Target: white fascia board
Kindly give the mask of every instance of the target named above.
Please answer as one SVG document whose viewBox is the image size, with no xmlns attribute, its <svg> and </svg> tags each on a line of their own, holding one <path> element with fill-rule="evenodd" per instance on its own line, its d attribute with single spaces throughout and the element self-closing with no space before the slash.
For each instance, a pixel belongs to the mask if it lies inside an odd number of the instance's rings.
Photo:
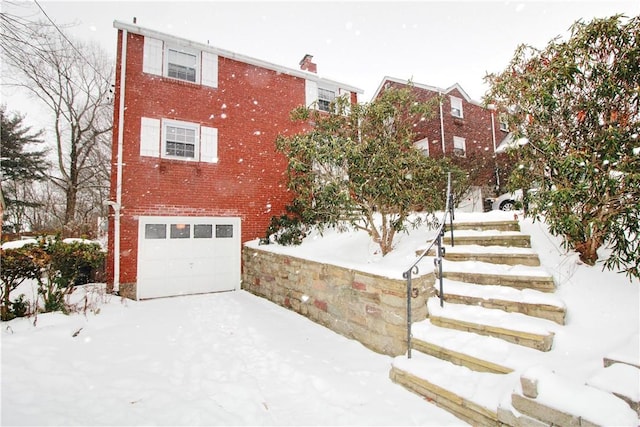
<svg viewBox="0 0 640 427">
<path fill-rule="evenodd" d="M 196 42 L 139 26 L 134 24 L 125 23 L 116 19 L 113 23 L 114 28 L 128 31 L 128 32 L 159 39 L 182 46 L 213 53 L 217 55 L 281 73 L 289 75 L 332 85 L 354 92 L 362 94 L 364 90 L 354 86 L 319 77 L 317 74 L 300 70 L 293 69 L 243 55 L 227 50 L 201 43 Z"/>
</svg>

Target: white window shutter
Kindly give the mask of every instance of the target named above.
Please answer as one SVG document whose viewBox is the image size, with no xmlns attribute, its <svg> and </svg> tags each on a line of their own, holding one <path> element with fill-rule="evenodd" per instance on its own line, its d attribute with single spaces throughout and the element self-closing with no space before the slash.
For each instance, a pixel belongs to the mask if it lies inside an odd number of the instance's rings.
<svg viewBox="0 0 640 427">
<path fill-rule="evenodd" d="M 318 100 L 318 87 L 317 82 L 309 80 L 305 80 L 305 94 L 306 98 L 305 100 L 305 104 L 308 108 L 310 106 Z"/>
<path fill-rule="evenodd" d="M 143 156 L 160 157 L 160 120 L 151 118 L 141 117 L 141 124 L 140 147 L 140 155 Z"/>
<path fill-rule="evenodd" d="M 163 42 L 162 40 L 146 37 L 144 39 L 143 66 L 143 72 L 159 75 L 162 75 L 163 53 Z"/>
<path fill-rule="evenodd" d="M 338 91 L 338 96 L 343 97 L 343 96 L 347 98 L 350 102 L 351 98 L 351 92 L 348 90 L 340 88 Z"/>
<path fill-rule="evenodd" d="M 215 54 L 209 52 L 203 51 L 201 64 L 202 68 L 201 74 L 202 78 L 202 85 L 211 87 L 216 88 L 218 87 L 218 56 Z"/>
<path fill-rule="evenodd" d="M 200 151 L 201 161 L 211 163 L 217 163 L 218 159 L 218 155 L 217 151 L 218 147 L 218 129 L 202 126 L 201 129 L 200 147 Z"/>
</svg>

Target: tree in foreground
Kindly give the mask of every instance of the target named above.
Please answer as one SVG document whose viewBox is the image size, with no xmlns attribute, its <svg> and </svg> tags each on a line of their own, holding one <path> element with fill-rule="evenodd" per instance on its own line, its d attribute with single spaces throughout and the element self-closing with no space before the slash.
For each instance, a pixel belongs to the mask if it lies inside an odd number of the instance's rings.
<svg viewBox="0 0 640 427">
<path fill-rule="evenodd" d="M 553 40 L 542 50 L 524 44 L 519 47 L 509 65 L 502 73 L 487 75 L 491 87 L 486 96 L 486 101 L 498 104 L 500 110 L 509 113 L 509 125 L 515 139 L 526 138 L 528 143 L 516 150 L 519 163 L 511 177 L 511 189 L 536 187 L 536 191 L 529 192 L 529 214 L 536 219 L 544 218 L 552 233 L 563 236 L 566 246 L 577 251 L 584 262 L 593 266 L 598 259 L 598 249 L 607 244 L 611 253 L 604 263 L 607 268 L 623 271 L 631 277 L 640 277 L 638 262 L 640 255 L 639 239 L 640 215 L 640 17 L 626 18 L 620 15 L 585 23 L 579 20 L 571 28 L 571 36 L 567 41 Z"/>
<path fill-rule="evenodd" d="M 40 149 L 42 144 L 41 132 L 32 133 L 30 128 L 23 124 L 24 117 L 17 114 L 7 114 L 5 106 L 0 106 L 0 146 L 2 158 L 0 164 L 2 192 L 7 208 L 6 216 L 11 224 L 14 232 L 20 232 L 24 230 L 27 215 L 26 210 L 38 206 L 38 203 L 33 202 L 28 195 L 34 182 L 44 179 L 47 171 L 46 150 Z"/>
<path fill-rule="evenodd" d="M 378 245 L 383 256 L 393 250 L 393 240 L 396 233 L 408 229 L 410 215 L 417 211 L 432 213 L 444 207 L 448 171 L 455 170 L 455 176 L 461 184 L 463 173 L 451 167 L 446 160 L 435 160 L 427 157 L 414 147 L 414 124 L 432 114 L 432 104 L 418 102 L 410 90 L 406 88 L 384 91 L 380 97 L 368 104 L 353 105 L 344 97 L 337 98 L 331 106 L 331 114 L 309 108 L 301 107 L 292 112 L 292 119 L 308 122 L 313 127 L 307 132 L 288 137 L 279 136 L 276 142 L 278 149 L 289 158 L 288 171 L 289 187 L 296 196 L 289 211 L 295 215 L 293 223 L 317 226 L 321 229 L 328 226 L 340 227 L 347 224 L 367 232 Z M 272 221 L 272 233 L 284 222 L 291 221 L 291 217 L 283 216 Z M 303 230 L 292 243 L 299 242 Z"/>
</svg>

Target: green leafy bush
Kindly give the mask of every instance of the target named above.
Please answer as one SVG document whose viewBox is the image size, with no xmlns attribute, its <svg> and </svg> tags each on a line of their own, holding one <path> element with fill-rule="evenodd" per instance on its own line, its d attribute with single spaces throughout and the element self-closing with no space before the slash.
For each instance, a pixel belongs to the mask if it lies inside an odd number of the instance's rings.
<svg viewBox="0 0 640 427">
<path fill-rule="evenodd" d="M 2 282 L 2 320 L 9 320 L 20 315 L 29 314 L 29 305 L 22 295 L 14 301 L 10 302 L 10 293 L 27 279 L 36 279 L 39 299 L 35 304 L 35 309 L 45 312 L 58 311 L 69 312 L 69 307 L 65 297 L 72 292 L 74 286 L 85 284 L 89 282 L 95 271 L 104 266 L 105 254 L 97 243 L 76 242 L 66 243 L 57 238 L 51 239 L 41 238 L 37 245 L 30 244 L 18 249 L 2 250 L 2 259 L 3 263 L 0 275 Z"/>
</svg>

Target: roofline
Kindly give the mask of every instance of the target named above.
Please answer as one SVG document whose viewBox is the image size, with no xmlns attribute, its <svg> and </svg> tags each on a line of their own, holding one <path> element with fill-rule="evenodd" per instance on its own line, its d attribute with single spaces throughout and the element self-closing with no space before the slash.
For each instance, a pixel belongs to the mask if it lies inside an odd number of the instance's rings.
<svg viewBox="0 0 640 427">
<path fill-rule="evenodd" d="M 412 85 L 417 88 L 434 92 L 441 94 L 447 94 L 453 90 L 458 89 L 461 93 L 467 102 L 471 103 L 484 108 L 484 106 L 481 102 L 471 99 L 461 86 L 457 83 L 445 89 L 437 87 L 414 82 L 411 82 Z M 385 82 L 389 81 L 401 84 L 408 85 L 410 80 L 401 79 L 389 76 L 385 76 L 382 80 L 372 98 L 375 99 L 379 94 Z"/>
<path fill-rule="evenodd" d="M 282 66 L 220 48 L 197 42 L 133 24 L 126 23 L 115 19 L 113 23 L 114 28 L 145 36 L 147 36 L 173 42 L 179 45 L 213 53 L 220 56 L 268 69 L 281 73 L 314 81 L 330 84 L 359 94 L 363 94 L 364 90 L 360 88 L 330 79 L 323 78 L 314 73 L 294 69 Z"/>
</svg>

